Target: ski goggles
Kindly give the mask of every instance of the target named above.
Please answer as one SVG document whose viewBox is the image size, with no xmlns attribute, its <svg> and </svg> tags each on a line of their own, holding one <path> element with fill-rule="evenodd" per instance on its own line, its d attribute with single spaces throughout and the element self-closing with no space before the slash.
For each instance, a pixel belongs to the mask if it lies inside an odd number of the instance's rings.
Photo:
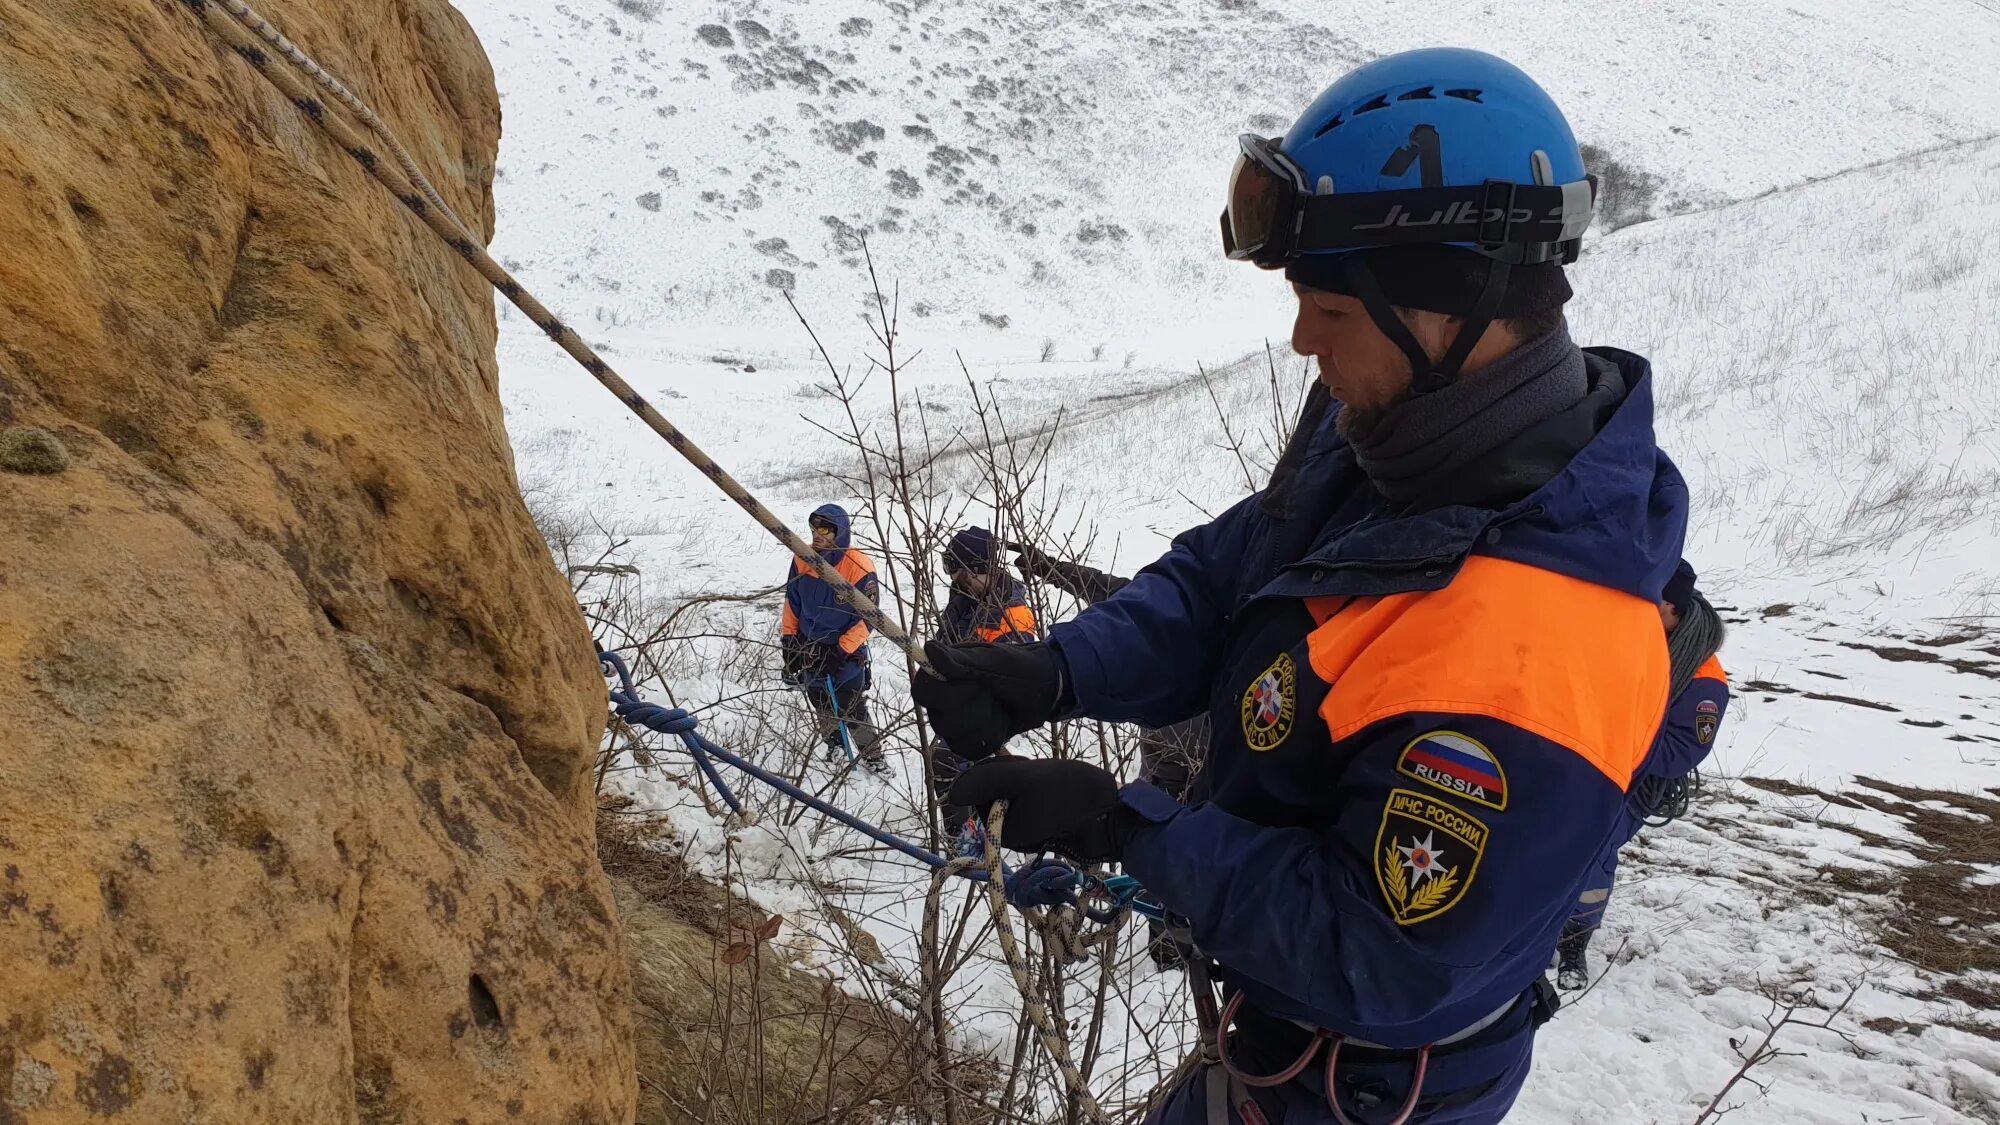
<svg viewBox="0 0 2000 1125">
<path fill-rule="evenodd" d="M 1279 139 L 1246 134 L 1239 138 L 1240 153 L 1230 178 L 1227 204 L 1220 221 L 1226 257 L 1271 269 L 1281 268 L 1304 253 L 1430 244 L 1456 244 L 1513 264 L 1534 264 L 1551 260 L 1574 261 L 1593 213 L 1595 177 L 1561 185 L 1526 185 L 1494 180 L 1471 186 L 1413 188 L 1389 191 L 1334 193 L 1329 179 L 1317 194 L 1298 165 L 1279 149 Z"/>
</svg>

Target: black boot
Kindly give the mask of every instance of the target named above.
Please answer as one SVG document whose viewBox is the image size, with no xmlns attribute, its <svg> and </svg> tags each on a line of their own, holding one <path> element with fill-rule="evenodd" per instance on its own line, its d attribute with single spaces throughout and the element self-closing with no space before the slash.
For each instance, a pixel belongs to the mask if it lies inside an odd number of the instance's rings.
<svg viewBox="0 0 2000 1125">
<path fill-rule="evenodd" d="M 1595 927 L 1571 926 L 1566 926 L 1557 946 L 1558 960 L 1557 985 L 1562 991 L 1578 991 L 1589 985 L 1589 966 L 1586 948 L 1595 932 Z"/>
</svg>

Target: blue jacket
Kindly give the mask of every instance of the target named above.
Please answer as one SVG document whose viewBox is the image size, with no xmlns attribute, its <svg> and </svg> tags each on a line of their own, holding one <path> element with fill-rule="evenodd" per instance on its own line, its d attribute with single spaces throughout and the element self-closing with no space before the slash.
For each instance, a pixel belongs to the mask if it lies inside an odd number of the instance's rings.
<svg viewBox="0 0 2000 1125">
<path fill-rule="evenodd" d="M 1189 809 L 1142 782 L 1126 786 L 1122 800 L 1144 820 L 1125 849 L 1125 868 L 1192 925 L 1195 940 L 1257 1009 L 1390 1047 L 1418 1047 L 1463 1029 L 1525 992 L 1540 977 L 1583 883 L 1622 840 L 1626 791 L 1652 744 L 1667 703 L 1668 657 L 1656 603 L 1680 556 L 1687 514 L 1686 485 L 1655 442 L 1648 365 L 1629 353 L 1593 349 L 1591 427 L 1515 499 L 1392 511 L 1362 473 L 1329 412 L 1282 464 L 1273 487 L 1184 535 L 1125 589 L 1053 630 L 1080 714 L 1158 727 L 1210 710 L 1212 800 Z"/>
<path fill-rule="evenodd" d="M 847 657 L 835 674 L 836 686 L 845 685 L 867 674 L 869 626 L 853 608 L 840 601 L 832 587 L 805 561 L 794 557 L 787 572 L 781 633 L 786 637 L 800 637 L 813 642 L 838 647 Z M 873 562 L 865 553 L 851 546 L 851 524 L 849 515 L 840 505 L 829 503 L 818 508 L 812 515 L 829 520 L 836 527 L 836 548 L 822 556 L 870 601 L 878 600 L 879 586 Z"/>
<path fill-rule="evenodd" d="M 1686 777 L 1707 759 L 1730 701 L 1728 678 L 1718 656 L 1711 655 L 1670 703 L 1654 746 L 1633 781 L 1627 816 L 1626 839 L 1633 838 L 1648 819 L 1658 814 L 1657 801 L 1670 785 Z"/>
</svg>

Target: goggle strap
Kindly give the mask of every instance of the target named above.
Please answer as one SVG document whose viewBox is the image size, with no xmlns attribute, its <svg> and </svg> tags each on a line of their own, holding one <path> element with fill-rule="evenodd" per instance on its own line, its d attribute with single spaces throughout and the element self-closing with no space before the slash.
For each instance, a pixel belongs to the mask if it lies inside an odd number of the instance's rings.
<svg viewBox="0 0 2000 1125">
<path fill-rule="evenodd" d="M 1300 252 L 1363 247 L 1447 243 L 1472 243 L 1493 246 L 1553 245 L 1576 239 L 1588 225 L 1594 205 L 1587 188 L 1578 191 L 1571 186 L 1507 185 L 1512 191 L 1495 194 L 1492 185 L 1304 196 L 1300 202 L 1304 212 L 1296 249 Z M 1511 195 L 1512 208 L 1497 206 L 1495 201 Z"/>
</svg>

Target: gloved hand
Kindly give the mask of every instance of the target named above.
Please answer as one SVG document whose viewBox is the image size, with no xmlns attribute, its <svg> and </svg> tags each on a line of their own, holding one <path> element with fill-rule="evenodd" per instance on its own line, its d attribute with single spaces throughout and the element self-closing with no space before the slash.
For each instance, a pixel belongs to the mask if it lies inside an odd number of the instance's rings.
<svg viewBox="0 0 2000 1125">
<path fill-rule="evenodd" d="M 815 661 L 810 670 L 816 682 L 830 676 L 838 676 L 840 670 L 849 659 L 849 655 L 836 644 L 819 644 L 815 646 L 813 654 Z"/>
<path fill-rule="evenodd" d="M 1006 541 L 1003 545 L 1005 549 L 1013 552 L 1022 571 L 1036 578 L 1047 579 L 1054 569 L 1054 561 L 1044 552 L 1032 545 L 1024 542 Z"/>
<path fill-rule="evenodd" d="M 798 635 L 791 635 L 781 639 L 782 683 L 795 687 L 820 680 L 838 665 L 838 660 L 828 666 L 829 652 L 836 658 L 841 656 L 837 647 L 815 642 Z"/>
<path fill-rule="evenodd" d="M 1000 751 L 1010 737 L 1051 720 L 1058 706 L 1064 675 L 1059 653 L 1046 643 L 996 644 L 982 642 L 952 645 L 930 640 L 924 648 L 932 671 L 919 673 L 911 683 L 911 697 L 929 712 L 932 725 L 955 752 L 975 762 Z"/>
<path fill-rule="evenodd" d="M 1119 801 L 1117 779 L 1104 769 L 1082 761 L 1000 757 L 976 764 L 953 784 L 949 796 L 953 803 L 970 806 L 982 816 L 996 799 L 1010 802 L 1000 830 L 1002 846 L 1024 852 L 1053 851 L 1084 863 L 1118 862 L 1130 833 L 1140 825 L 1142 819 Z"/>
</svg>

